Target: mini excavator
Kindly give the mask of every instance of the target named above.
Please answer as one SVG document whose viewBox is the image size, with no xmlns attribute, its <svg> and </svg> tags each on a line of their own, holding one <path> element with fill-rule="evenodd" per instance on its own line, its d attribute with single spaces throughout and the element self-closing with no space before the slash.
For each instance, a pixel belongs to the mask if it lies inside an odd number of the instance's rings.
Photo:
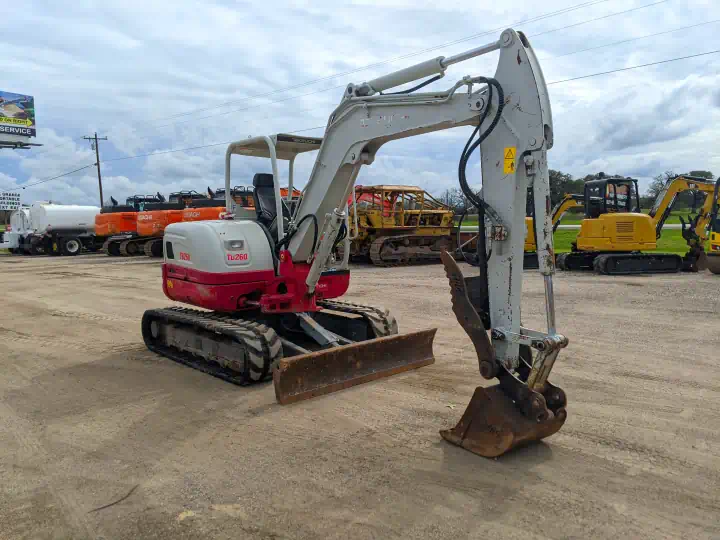
<svg viewBox="0 0 720 540">
<path fill-rule="evenodd" d="M 656 199 L 652 209 L 646 214 L 640 212 L 640 201 L 637 179 L 621 177 L 610 177 L 586 182 L 584 188 L 585 216 L 580 225 L 580 231 L 572 246 L 572 251 L 558 255 L 557 266 L 563 270 L 593 270 L 600 274 L 613 275 L 672 273 L 683 271 L 696 272 L 707 268 L 708 258 L 704 251 L 711 211 L 718 198 L 717 183 L 705 178 L 686 175 L 679 175 L 668 180 Z M 686 191 L 706 193 L 705 201 L 698 214 L 687 222 L 681 217 L 682 235 L 688 246 L 688 252 L 683 256 L 676 254 L 655 252 L 665 223 L 679 194 Z"/>
<path fill-rule="evenodd" d="M 479 213 L 478 260 L 479 275 L 466 278 L 451 255 L 442 252 L 456 318 L 474 343 L 481 377 L 499 380 L 491 387 L 478 387 L 458 425 L 440 433 L 448 441 L 483 456 L 496 457 L 515 447 L 553 435 L 566 420 L 565 393 L 548 380 L 553 365 L 568 340 L 556 331 L 553 286 L 554 262 L 547 154 L 553 143 L 553 126 L 546 84 L 535 54 L 524 34 L 508 28 L 493 42 L 451 57 L 438 57 L 361 84 L 348 84 L 338 107 L 330 114 L 323 139 L 282 134 L 251 138 L 230 144 L 225 154 L 226 213 L 221 220 L 169 224 L 164 233 L 163 289 L 168 299 L 204 309 L 178 307 L 146 310 L 142 320 L 143 338 L 151 351 L 241 386 L 273 378 L 277 401 L 288 404 L 434 363 L 432 344 L 436 328 L 399 335 L 397 322 L 387 310 L 338 300 L 349 287 L 348 203 L 361 166 L 372 164 L 379 149 L 390 141 L 462 126 L 474 127 L 461 155 L 458 171 L 460 186 Z M 527 188 L 532 188 L 539 268 L 544 280 L 547 329 L 533 330 L 520 325 Z M 235 215 L 231 191 L 231 159 L 235 155 L 269 158 L 269 172 L 256 173 L 253 180 L 256 215 L 248 219 Z M 289 160 L 289 188 L 293 186 L 293 163 L 298 154 L 317 150 L 318 154 L 301 200 L 293 211 L 281 194 L 277 160 Z M 443 91 L 417 91 L 442 77 L 449 66 L 492 52 L 500 53 L 494 77 L 466 76 Z M 483 187 L 481 197 L 469 187 L 465 168 L 478 148 Z M 335 247 L 344 242 L 343 258 L 335 259 Z M 392 92 L 386 91 L 413 83 L 413 88 Z"/>
</svg>

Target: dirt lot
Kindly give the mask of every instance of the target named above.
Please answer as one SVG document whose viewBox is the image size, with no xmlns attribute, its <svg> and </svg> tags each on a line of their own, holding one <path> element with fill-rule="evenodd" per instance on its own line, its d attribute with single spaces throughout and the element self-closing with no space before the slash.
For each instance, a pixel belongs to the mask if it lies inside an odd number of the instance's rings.
<svg viewBox="0 0 720 540">
<path fill-rule="evenodd" d="M 271 384 L 243 390 L 145 351 L 138 324 L 144 309 L 168 305 L 161 291 L 159 263 L 147 260 L 116 261 L 98 255 L 66 259 L 0 256 L 3 297 L 0 320 L 0 538 L 162 538 L 477 538 L 720 538 L 720 277 L 707 274 L 620 278 L 562 274 L 556 281 L 559 329 L 570 338 L 570 345 L 557 363 L 553 382 L 567 390 L 569 418 L 562 432 L 542 443 L 491 461 L 442 442 L 437 430 L 454 424 L 480 380 L 471 344 L 453 320 L 441 266 L 387 269 L 360 268 L 355 271 L 350 299 L 392 307 L 404 331 L 438 326 L 435 366 L 284 408 L 275 403 Z M 527 272 L 524 317 L 528 326 L 543 328 L 541 276 Z M 92 511 L 124 496 L 135 487 L 128 498 L 108 508 Z"/>
</svg>

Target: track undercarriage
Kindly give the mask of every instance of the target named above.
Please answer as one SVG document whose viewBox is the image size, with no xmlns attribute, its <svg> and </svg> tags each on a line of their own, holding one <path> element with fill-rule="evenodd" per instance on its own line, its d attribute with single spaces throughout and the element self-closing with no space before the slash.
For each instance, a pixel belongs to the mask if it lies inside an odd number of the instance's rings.
<svg viewBox="0 0 720 540">
<path fill-rule="evenodd" d="M 149 239 L 146 237 L 141 237 L 133 235 L 119 235 L 108 238 L 103 245 L 102 250 L 106 255 L 113 256 L 130 257 L 144 254 L 144 248 Z"/>
<path fill-rule="evenodd" d="M 176 307 L 146 311 L 142 323 L 143 338 L 149 349 L 173 360 L 237 385 L 249 385 L 274 378 L 278 401 L 284 404 L 312 397 L 433 363 L 432 342 L 435 329 L 398 336 L 397 322 L 388 312 L 372 307 L 344 302 L 325 301 L 317 303 L 325 309 L 318 312 L 269 315 L 256 311 L 228 314 Z"/>
<path fill-rule="evenodd" d="M 431 262 L 439 262 L 441 250 L 449 250 L 452 243 L 452 236 L 446 235 L 428 236 L 409 234 L 407 235 L 384 236 L 374 239 L 370 246 L 369 253 L 370 262 L 378 266 L 395 266 L 426 263 Z"/>
<path fill-rule="evenodd" d="M 697 271 L 696 262 L 692 260 L 690 256 L 682 257 L 676 254 L 624 252 L 586 252 L 577 251 L 557 255 L 557 267 L 565 271 L 587 270 L 606 275 L 618 275 L 676 273 L 682 271 Z"/>
</svg>

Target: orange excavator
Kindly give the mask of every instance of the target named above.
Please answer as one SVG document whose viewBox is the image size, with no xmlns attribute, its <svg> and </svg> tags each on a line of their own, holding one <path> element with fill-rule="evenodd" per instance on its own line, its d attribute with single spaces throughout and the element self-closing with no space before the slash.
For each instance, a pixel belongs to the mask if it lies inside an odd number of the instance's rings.
<svg viewBox="0 0 720 540">
<path fill-rule="evenodd" d="M 110 256 L 121 256 L 120 247 L 123 242 L 131 238 L 137 234 L 137 215 L 146 205 L 160 203 L 166 200 L 159 193 L 155 195 L 134 195 L 127 198 L 125 205 L 119 205 L 117 201 L 111 197 L 111 204 L 101 208 L 101 212 L 95 217 L 95 229 L 96 237 L 105 238 L 102 250 Z"/>
<path fill-rule="evenodd" d="M 225 188 L 221 188 L 214 190 L 208 187 L 208 199 L 195 201 L 183 211 L 182 220 L 184 222 L 203 221 L 220 219 L 221 214 L 226 212 Z M 252 210 L 252 216 L 254 212 L 255 205 L 253 196 L 252 187 L 244 186 L 236 186 L 231 189 L 231 195 L 233 200 L 238 207 Z M 160 255 L 162 257 L 162 249 Z"/>
<path fill-rule="evenodd" d="M 183 191 L 170 194 L 168 202 L 164 200 L 145 204 L 141 210 L 136 216 L 136 232 L 128 238 L 112 242 L 119 244 L 116 250 L 120 256 L 133 256 L 146 254 L 158 256 L 162 256 L 162 237 L 164 230 L 167 225 L 181 221 L 183 210 L 189 205 L 192 200 L 201 199 L 206 199 L 206 196 L 195 191 Z"/>
</svg>

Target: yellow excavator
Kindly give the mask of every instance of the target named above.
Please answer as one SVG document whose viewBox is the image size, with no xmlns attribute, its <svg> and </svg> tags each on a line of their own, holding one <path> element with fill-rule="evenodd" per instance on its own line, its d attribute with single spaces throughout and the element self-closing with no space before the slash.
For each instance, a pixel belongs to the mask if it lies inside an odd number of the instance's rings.
<svg viewBox="0 0 720 540">
<path fill-rule="evenodd" d="M 641 213 L 637 180 L 631 178 L 613 177 L 586 182 L 584 192 L 585 218 L 581 221 L 580 231 L 572 247 L 572 252 L 557 255 L 557 266 L 563 270 L 581 270 L 592 269 L 601 274 L 614 275 L 661 273 L 674 273 L 683 270 L 696 272 L 706 267 L 707 261 L 704 251 L 704 244 L 707 239 L 707 228 L 713 200 L 717 200 L 714 182 L 705 178 L 682 175 L 669 179 L 663 190 L 657 197 L 653 207 L 648 214 Z M 705 192 L 707 196 L 704 205 L 698 214 L 687 223 L 681 218 L 682 234 L 689 248 L 685 256 L 665 253 L 648 253 L 657 249 L 657 240 L 679 194 L 688 190 Z"/>
<path fill-rule="evenodd" d="M 720 177 L 715 183 L 715 189 L 713 195 L 713 200 L 712 209 L 709 216 L 709 244 L 707 254 L 707 266 L 710 272 L 720 276 L 720 202 L 717 200 L 720 195 Z"/>
<path fill-rule="evenodd" d="M 529 191 L 525 222 L 524 260 L 523 269 L 538 269 L 539 265 L 537 254 L 537 237 L 534 225 L 534 204 L 531 191 Z M 565 214 L 573 208 L 584 208 L 584 196 L 580 194 L 565 194 L 561 200 L 554 206 L 551 212 L 552 230 L 554 234 Z M 474 253 L 468 253 L 466 249 L 475 250 L 478 234 L 474 232 L 461 232 L 462 218 L 457 233 L 457 246 L 455 251 L 457 258 L 462 259 L 469 264 L 474 266 L 478 264 Z"/>
</svg>

